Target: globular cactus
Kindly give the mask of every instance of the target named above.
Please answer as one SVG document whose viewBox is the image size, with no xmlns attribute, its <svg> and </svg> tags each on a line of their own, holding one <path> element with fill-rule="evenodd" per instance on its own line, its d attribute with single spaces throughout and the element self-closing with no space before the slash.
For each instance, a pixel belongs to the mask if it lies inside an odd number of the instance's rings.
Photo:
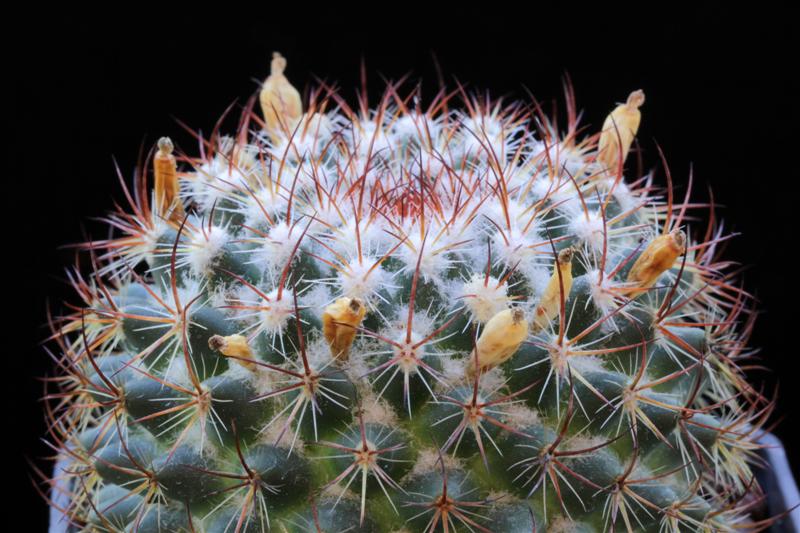
<svg viewBox="0 0 800 533">
<path fill-rule="evenodd" d="M 305 104 L 283 73 L 287 61 L 277 54 L 258 98 L 248 101 L 234 136 L 198 137 L 199 156 L 184 155 L 166 137 L 160 140 L 126 198 L 130 205 L 106 216 L 113 236 L 84 244 L 93 272 L 70 271 L 82 302 L 52 320 L 59 373 L 47 402 L 53 445 L 69 461 L 51 483 L 70 497 L 63 514 L 80 531 L 198 532 L 423 531 L 730 531 L 764 526 L 749 517 L 757 436 L 773 405 L 745 381 L 741 363 L 750 353 L 745 345 L 753 317 L 748 294 L 736 286 L 717 247 L 726 237 L 713 219 L 695 238 L 687 226 L 700 206 L 655 185 L 651 174 L 634 174 L 629 160 L 645 95 L 637 90 L 611 112 L 600 130 L 584 136 L 569 88 L 566 125 L 551 121 L 536 107 L 443 90 L 424 107 L 416 90 L 405 96 L 391 83 L 374 109 L 362 93 L 354 110 L 328 86 L 311 92 Z"/>
</svg>

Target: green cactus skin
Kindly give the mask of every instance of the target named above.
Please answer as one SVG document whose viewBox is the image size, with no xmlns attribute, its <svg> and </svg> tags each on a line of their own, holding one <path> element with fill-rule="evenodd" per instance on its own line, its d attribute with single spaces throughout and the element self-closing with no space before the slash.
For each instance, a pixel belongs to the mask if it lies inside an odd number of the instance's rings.
<svg viewBox="0 0 800 533">
<path fill-rule="evenodd" d="M 749 299 L 731 280 L 715 251 L 722 234 L 712 225 L 699 241 L 681 232 L 693 205 L 653 186 L 650 176 L 623 176 L 624 159 L 638 125 L 641 91 L 612 112 L 600 135 L 579 139 L 577 119 L 571 113 L 565 128 L 520 105 L 443 92 L 425 109 L 391 85 L 375 109 L 351 109 L 330 90 L 314 91 L 301 116 L 279 62 L 260 94 L 268 122 L 247 106 L 234 137 L 212 136 L 200 157 L 178 156 L 180 205 L 159 201 L 160 186 L 178 167 L 168 150 L 155 154 L 156 190 L 150 193 L 143 173 L 128 196 L 130 207 L 107 216 L 115 236 L 86 245 L 95 271 L 72 276 L 84 306 L 53 323 L 61 372 L 48 411 L 54 444 L 72 464 L 56 477 L 71 486 L 65 515 L 82 531 L 310 532 L 529 531 L 731 531 L 752 526 L 742 495 L 752 489 L 750 463 L 771 404 L 745 382 L 741 368 L 752 318 Z"/>
</svg>

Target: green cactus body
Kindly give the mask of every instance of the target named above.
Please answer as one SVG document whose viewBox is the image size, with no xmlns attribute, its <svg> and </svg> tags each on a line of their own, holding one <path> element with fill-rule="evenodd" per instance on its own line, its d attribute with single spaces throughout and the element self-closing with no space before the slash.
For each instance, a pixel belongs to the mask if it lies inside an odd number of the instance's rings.
<svg viewBox="0 0 800 533">
<path fill-rule="evenodd" d="M 580 141 L 574 116 L 564 129 L 515 105 L 441 95 L 425 110 L 388 90 L 375 109 L 331 108 L 332 94 L 316 94 L 302 115 L 275 95 L 292 94 L 280 68 L 267 80 L 261 99 L 267 123 L 247 108 L 236 136 L 210 140 L 201 158 L 181 157 L 180 194 L 167 206 L 158 187 L 176 168 L 166 141 L 156 156 L 156 192 L 137 182 L 130 211 L 109 215 L 118 235 L 90 246 L 97 270 L 76 283 L 86 307 L 55 326 L 63 360 L 60 401 L 52 410 L 54 436 L 71 461 L 69 518 L 86 531 L 306 532 L 311 531 L 714 531 L 740 528 L 749 519 L 732 498 L 749 487 L 756 429 L 765 417 L 764 402 L 741 373 L 748 302 L 716 261 L 716 228 L 699 242 L 681 232 L 690 204 L 678 205 L 644 178 L 622 176 L 624 157 L 638 126 L 639 91 L 610 115 L 615 128 Z"/>
</svg>

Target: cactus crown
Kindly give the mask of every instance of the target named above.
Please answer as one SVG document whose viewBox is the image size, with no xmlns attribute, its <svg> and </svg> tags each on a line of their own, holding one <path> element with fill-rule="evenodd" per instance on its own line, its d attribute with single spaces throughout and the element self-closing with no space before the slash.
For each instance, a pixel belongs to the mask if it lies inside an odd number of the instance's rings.
<svg viewBox="0 0 800 533">
<path fill-rule="evenodd" d="M 94 271 L 70 276 L 83 302 L 53 322 L 60 374 L 47 406 L 54 444 L 71 462 L 54 480 L 69 497 L 64 516 L 84 531 L 328 531 L 719 531 L 764 525 L 751 522 L 743 495 L 755 488 L 749 465 L 771 404 L 745 381 L 741 366 L 752 321 L 747 294 L 734 285 L 717 249 L 724 236 L 713 220 L 698 240 L 686 230 L 696 205 L 654 185 L 651 174 L 623 178 L 645 97 L 637 90 L 609 114 L 599 133 L 582 137 L 570 89 L 566 125 L 556 124 L 537 107 L 442 91 L 424 108 L 416 91 L 402 97 L 399 84 L 390 84 L 373 109 L 363 94 L 353 109 L 328 86 L 311 92 L 306 106 L 284 73 L 287 61 L 276 53 L 260 94 L 244 107 L 236 135 L 200 138 L 197 158 L 176 151 L 171 140 L 162 138 L 127 198 L 131 205 L 106 216 L 114 236 L 85 244 Z"/>
</svg>

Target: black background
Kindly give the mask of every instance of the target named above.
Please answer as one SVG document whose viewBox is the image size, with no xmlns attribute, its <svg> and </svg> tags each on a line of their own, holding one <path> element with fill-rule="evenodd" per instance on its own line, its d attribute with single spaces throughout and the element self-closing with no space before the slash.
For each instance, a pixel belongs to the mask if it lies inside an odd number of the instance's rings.
<svg viewBox="0 0 800 533">
<path fill-rule="evenodd" d="M 760 4 L 758 10 L 734 11 L 713 3 L 678 13 L 654 5 L 650 13 L 639 12 L 642 6 L 597 6 L 589 12 L 575 4 L 558 12 L 529 3 L 528 11 L 495 2 L 461 5 L 441 13 L 429 7 L 373 3 L 368 7 L 310 7 L 300 14 L 273 13 L 268 6 L 240 10 L 220 5 L 206 15 L 151 10 L 144 13 L 33 13 L 4 25 L 20 31 L 7 45 L 15 94 L 5 107 L 13 109 L 11 169 L 3 168 L 5 321 L 4 382 L 12 386 L 3 396 L 3 418 L 13 416 L 12 425 L 0 424 L 3 440 L 14 444 L 5 457 L 13 469 L 4 486 L 34 510 L 25 514 L 28 531 L 45 530 L 45 506 L 33 490 L 26 458 L 39 464 L 48 451 L 40 440 L 44 432 L 38 377 L 48 374 L 51 365 L 37 342 L 44 337 L 45 301 L 57 306 L 72 295 L 61 275 L 72 254 L 58 246 L 81 240 L 83 229 L 101 237 L 103 229 L 89 219 L 103 214 L 123 195 L 114 175 L 112 155 L 129 179 L 141 147 L 149 148 L 158 136 L 169 134 L 186 152 L 195 153 L 195 145 L 174 118 L 208 133 L 228 104 L 245 102 L 268 72 L 270 52 L 278 49 L 290 60 L 286 75 L 301 89 L 313 83 L 314 76 L 338 82 L 344 96 L 353 103 L 362 59 L 366 62 L 373 104 L 383 87 L 382 77 L 396 79 L 407 73 L 422 79 L 425 96 L 437 90 L 437 62 L 451 88 L 455 79 L 496 96 L 527 99 L 525 87 L 548 106 L 563 103 L 561 83 L 565 73 L 571 77 L 586 124 L 596 131 L 607 113 L 633 89 L 642 88 L 647 95 L 639 137 L 646 166 L 657 166 L 656 142 L 664 149 L 677 184 L 684 186 L 690 165 L 694 166 L 697 200 L 707 199 L 707 187 L 713 188 L 729 230 L 742 233 L 730 243 L 725 257 L 750 266 L 743 274 L 745 287 L 762 299 L 752 345 L 761 348 L 763 363 L 774 371 L 753 376 L 772 388 L 781 381 L 777 412 L 785 418 L 776 431 L 786 444 L 796 472 L 800 461 L 800 435 L 792 429 L 800 388 L 798 384 L 798 249 L 797 140 L 797 44 L 794 13 Z"/>
</svg>

